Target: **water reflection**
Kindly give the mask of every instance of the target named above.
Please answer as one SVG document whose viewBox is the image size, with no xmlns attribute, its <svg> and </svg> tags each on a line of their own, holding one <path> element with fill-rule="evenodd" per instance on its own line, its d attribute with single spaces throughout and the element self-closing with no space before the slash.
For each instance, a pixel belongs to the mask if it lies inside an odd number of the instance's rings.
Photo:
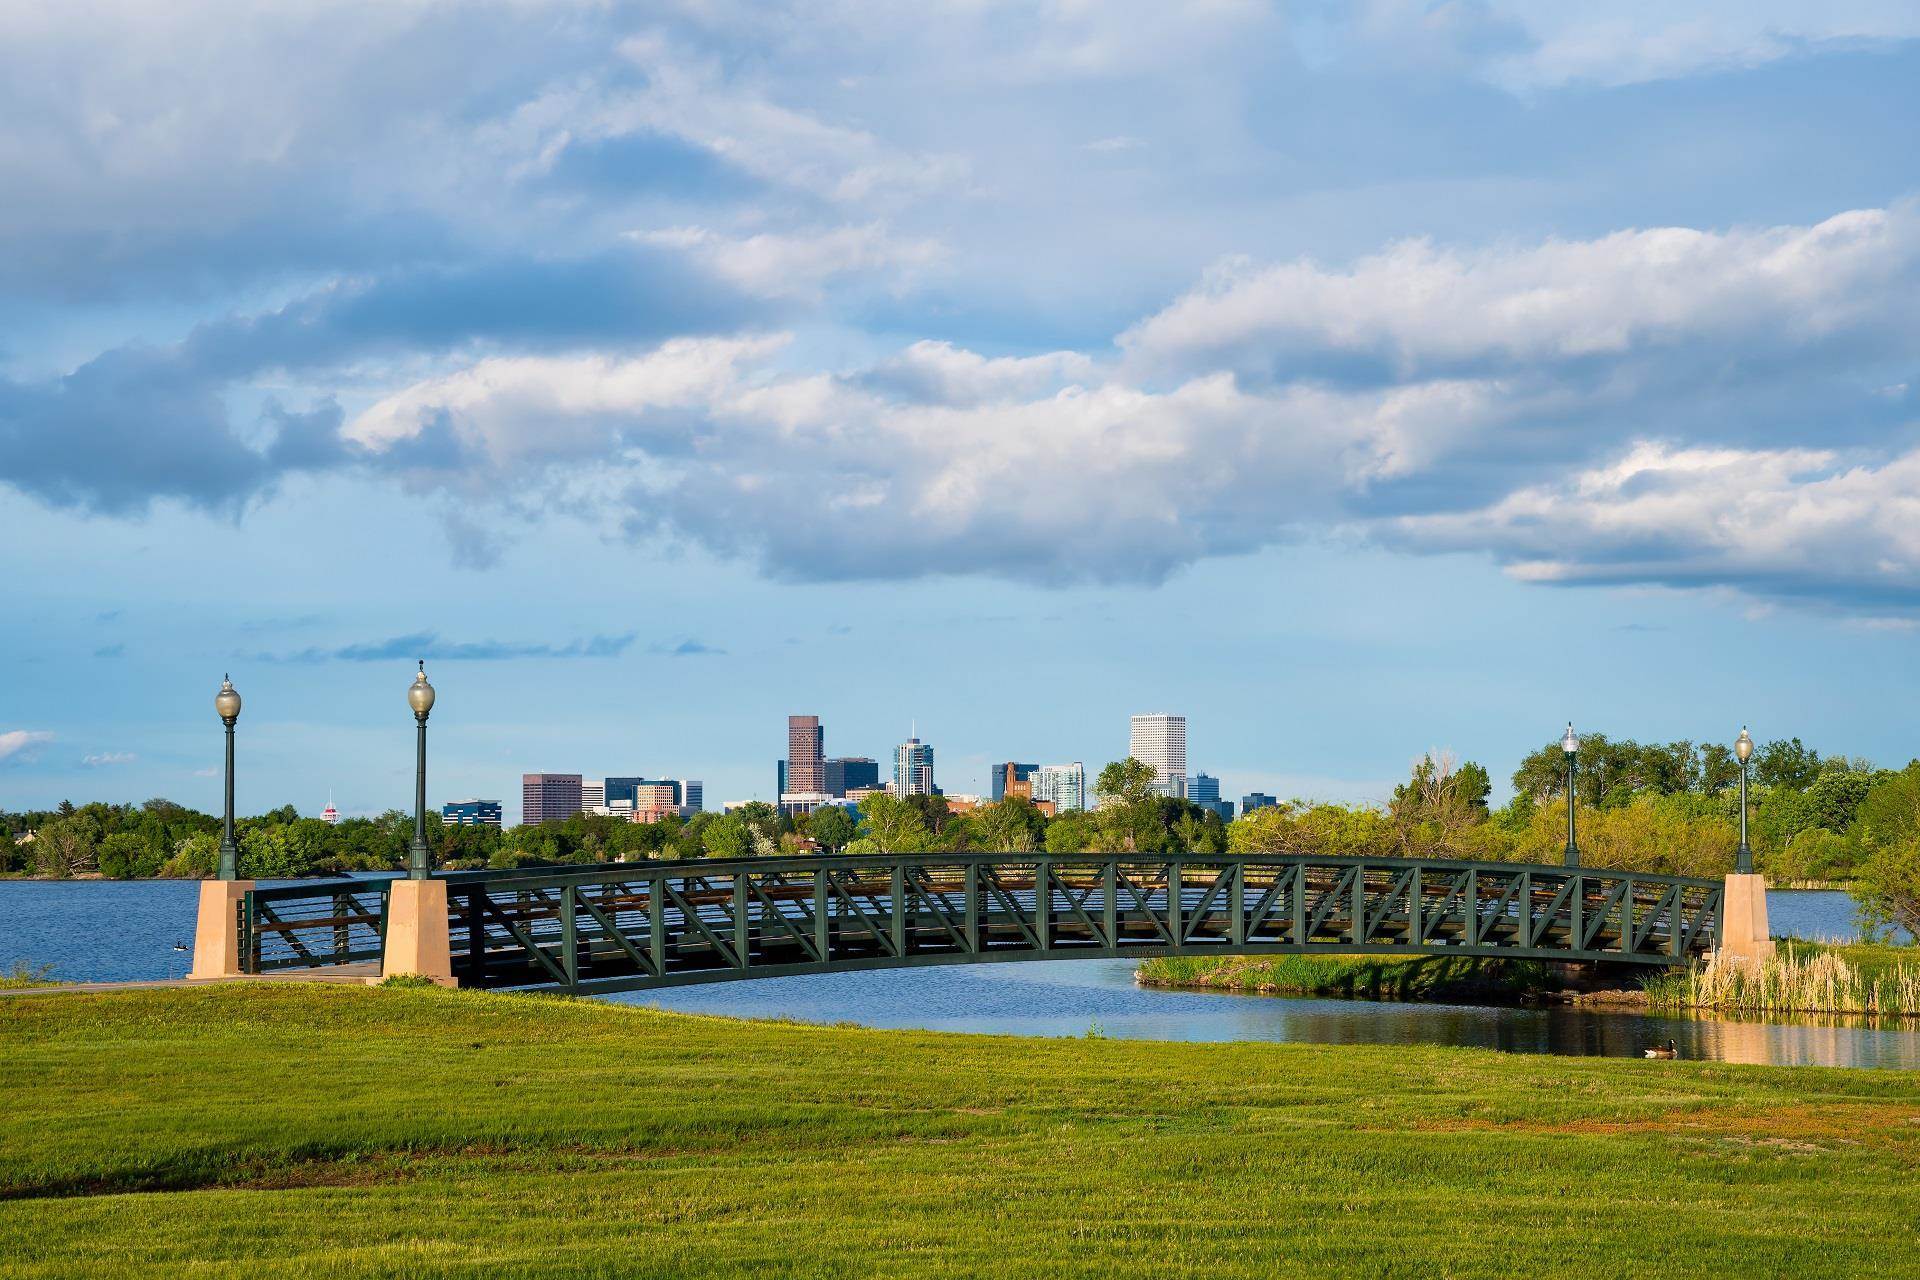
<svg viewBox="0 0 1920 1280">
<path fill-rule="evenodd" d="M 1616 1012 L 1566 1007 L 1523 1008 L 1389 1003 L 1169 990 L 1135 986 L 1131 961 L 1083 960 L 806 976 L 644 993 L 608 998 L 689 1012 L 965 1032 L 1052 1036 L 1107 1035 L 1112 1037 L 1196 1041 L 1249 1040 L 1357 1045 L 1439 1044 L 1556 1055 L 1640 1057 L 1647 1048 L 1675 1041 L 1683 1058 L 1755 1063 L 1920 1068 L 1920 1029 L 1838 1022 L 1770 1023 Z"/>
</svg>

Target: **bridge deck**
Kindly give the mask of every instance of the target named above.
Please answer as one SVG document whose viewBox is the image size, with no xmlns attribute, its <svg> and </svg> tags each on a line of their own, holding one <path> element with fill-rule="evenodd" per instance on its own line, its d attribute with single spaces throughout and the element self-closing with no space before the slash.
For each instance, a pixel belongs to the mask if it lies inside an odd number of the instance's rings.
<svg viewBox="0 0 1920 1280">
<path fill-rule="evenodd" d="M 945 853 L 649 863 L 446 874 L 455 976 L 465 985 L 607 991 L 835 970 L 1076 957 L 1305 952 L 1495 956 L 1651 965 L 1678 965 L 1715 945 L 1722 887 L 1719 881 L 1521 864 L 1305 857 L 1292 855 L 986 854 Z M 266 890 L 242 911 L 257 967 L 306 967 L 363 960 L 385 926 L 378 890 Z"/>
</svg>

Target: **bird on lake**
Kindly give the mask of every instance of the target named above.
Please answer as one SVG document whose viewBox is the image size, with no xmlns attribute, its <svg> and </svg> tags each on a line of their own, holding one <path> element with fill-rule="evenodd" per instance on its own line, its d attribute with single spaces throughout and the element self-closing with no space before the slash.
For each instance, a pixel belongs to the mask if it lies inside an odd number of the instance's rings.
<svg viewBox="0 0 1920 1280">
<path fill-rule="evenodd" d="M 1643 1057 L 1650 1059 L 1674 1059 L 1679 1056 L 1675 1040 L 1669 1039 L 1664 1047 L 1651 1047 L 1644 1050 Z"/>
</svg>

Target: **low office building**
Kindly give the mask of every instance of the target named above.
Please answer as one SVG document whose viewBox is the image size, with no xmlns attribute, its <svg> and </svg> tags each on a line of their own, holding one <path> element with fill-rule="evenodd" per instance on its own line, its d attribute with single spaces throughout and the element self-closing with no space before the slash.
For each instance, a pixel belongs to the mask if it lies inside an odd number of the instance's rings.
<svg viewBox="0 0 1920 1280">
<path fill-rule="evenodd" d="M 496 828 L 502 827 L 502 807 L 500 802 L 480 799 L 462 800 L 443 804 L 442 817 L 444 825 L 471 826 L 490 826 Z"/>
<path fill-rule="evenodd" d="M 544 822 L 564 820 L 582 812 L 582 774 L 565 774 L 538 773 L 523 775 L 522 825 L 537 825 Z"/>
</svg>

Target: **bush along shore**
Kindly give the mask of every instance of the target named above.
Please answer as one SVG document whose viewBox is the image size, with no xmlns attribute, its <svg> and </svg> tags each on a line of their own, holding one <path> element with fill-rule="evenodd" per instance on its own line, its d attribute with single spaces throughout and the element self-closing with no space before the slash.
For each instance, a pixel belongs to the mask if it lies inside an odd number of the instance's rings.
<svg viewBox="0 0 1920 1280">
<path fill-rule="evenodd" d="M 1646 983 L 1648 1006 L 1660 1010 L 1702 1009 L 1743 1014 L 1839 1014 L 1920 1019 L 1920 948 L 1873 945 L 1825 945 L 1790 941 L 1782 944 L 1773 958 L 1759 964 L 1714 958 L 1690 970 L 1657 976 Z"/>
</svg>

